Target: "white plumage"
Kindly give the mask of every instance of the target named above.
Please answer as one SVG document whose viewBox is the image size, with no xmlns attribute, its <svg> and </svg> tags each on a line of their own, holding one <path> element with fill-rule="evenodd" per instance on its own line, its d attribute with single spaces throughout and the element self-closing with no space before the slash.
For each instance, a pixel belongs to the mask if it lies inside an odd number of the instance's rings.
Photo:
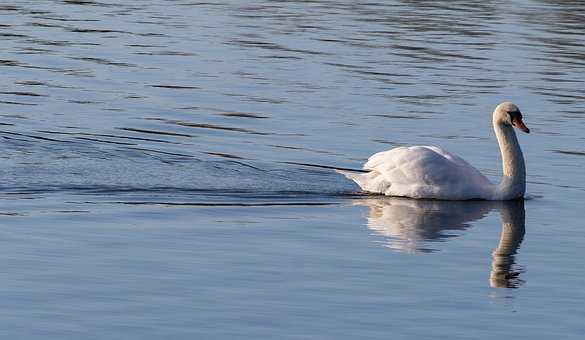
<svg viewBox="0 0 585 340">
<path fill-rule="evenodd" d="M 414 146 L 410 147 L 400 147 L 387 151 L 377 153 L 369 158 L 363 169 L 371 172 L 362 174 L 343 172 L 348 178 L 353 180 L 365 191 L 375 193 L 382 193 L 389 196 L 403 196 L 415 198 L 427 198 L 461 200 L 480 198 L 489 199 L 483 196 L 493 184 L 476 169 L 459 157 L 451 154 L 441 148 L 433 146 Z"/>
</svg>

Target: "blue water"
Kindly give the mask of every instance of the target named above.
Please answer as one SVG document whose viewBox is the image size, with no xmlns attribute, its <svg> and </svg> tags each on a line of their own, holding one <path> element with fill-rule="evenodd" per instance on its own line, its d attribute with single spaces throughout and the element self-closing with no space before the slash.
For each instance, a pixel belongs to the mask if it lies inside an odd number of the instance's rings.
<svg viewBox="0 0 585 340">
<path fill-rule="evenodd" d="M 309 339 L 402 338 L 406 339 L 581 338 L 585 331 L 583 250 L 584 138 L 585 6 L 577 1 L 388 1 L 384 2 L 304 1 L 34 1 L 17 0 L 0 3 L 0 157 L 0 253 L 1 338 L 178 339 L 302 338 Z M 501 172 L 499 153 L 491 127 L 491 111 L 503 100 L 512 100 L 520 107 L 532 134 L 519 136 L 528 167 L 528 200 L 508 203 L 415 201 L 362 195 L 354 184 L 325 166 L 359 168 L 370 154 L 400 145 L 423 144 L 438 145 L 461 156 L 497 182 Z"/>
</svg>

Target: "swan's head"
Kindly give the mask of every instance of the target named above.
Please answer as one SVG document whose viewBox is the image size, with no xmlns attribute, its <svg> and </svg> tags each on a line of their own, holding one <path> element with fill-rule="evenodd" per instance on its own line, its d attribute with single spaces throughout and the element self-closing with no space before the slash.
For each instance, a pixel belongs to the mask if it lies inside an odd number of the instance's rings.
<svg viewBox="0 0 585 340">
<path fill-rule="evenodd" d="M 522 121 L 522 115 L 518 107 L 514 104 L 510 102 L 503 102 L 497 106 L 493 114 L 493 119 L 494 123 L 495 123 L 507 126 L 513 126 L 524 132 L 529 133 L 530 131 Z"/>
</svg>

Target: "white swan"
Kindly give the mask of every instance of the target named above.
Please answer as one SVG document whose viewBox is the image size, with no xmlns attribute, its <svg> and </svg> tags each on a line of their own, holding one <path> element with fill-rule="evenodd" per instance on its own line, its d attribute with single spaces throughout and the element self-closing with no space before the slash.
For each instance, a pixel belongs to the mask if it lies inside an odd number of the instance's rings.
<svg viewBox="0 0 585 340">
<path fill-rule="evenodd" d="M 357 183 L 364 191 L 392 196 L 454 200 L 482 199 L 489 200 L 507 200 L 523 197 L 525 190 L 525 179 L 526 173 L 523 155 L 515 133 L 513 126 L 529 134 L 529 130 L 523 123 L 521 113 L 517 106 L 510 102 L 505 102 L 498 105 L 493 113 L 493 125 L 501 152 L 503 167 L 503 177 L 499 185 L 494 185 L 476 169 L 462 159 L 438 147 L 432 146 L 422 146 L 400 147 L 375 154 L 369 158 L 363 168 L 368 173 L 359 173 L 348 171 L 338 171 Z"/>
</svg>

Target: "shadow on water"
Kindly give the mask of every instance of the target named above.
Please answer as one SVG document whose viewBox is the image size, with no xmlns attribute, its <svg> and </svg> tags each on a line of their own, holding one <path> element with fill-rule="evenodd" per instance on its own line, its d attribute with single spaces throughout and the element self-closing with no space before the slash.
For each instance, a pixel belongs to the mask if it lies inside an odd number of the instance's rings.
<svg viewBox="0 0 585 340">
<path fill-rule="evenodd" d="M 367 218 L 367 225 L 369 229 L 384 237 L 383 246 L 396 251 L 413 253 L 418 252 L 433 252 L 438 250 L 433 248 L 431 244 L 450 238 L 460 236 L 462 232 L 470 227 L 472 222 L 482 219 L 490 212 L 494 210 L 499 211 L 502 223 L 500 240 L 492 255 L 492 267 L 489 281 L 491 286 L 495 288 L 517 288 L 525 282 L 518 276 L 523 272 L 522 268 L 515 263 L 515 256 L 525 235 L 525 215 L 524 200 L 502 201 L 463 201 L 459 202 L 428 200 L 416 200 L 401 198 L 382 197 L 355 201 L 360 205 L 369 206 L 369 214 Z"/>
</svg>

